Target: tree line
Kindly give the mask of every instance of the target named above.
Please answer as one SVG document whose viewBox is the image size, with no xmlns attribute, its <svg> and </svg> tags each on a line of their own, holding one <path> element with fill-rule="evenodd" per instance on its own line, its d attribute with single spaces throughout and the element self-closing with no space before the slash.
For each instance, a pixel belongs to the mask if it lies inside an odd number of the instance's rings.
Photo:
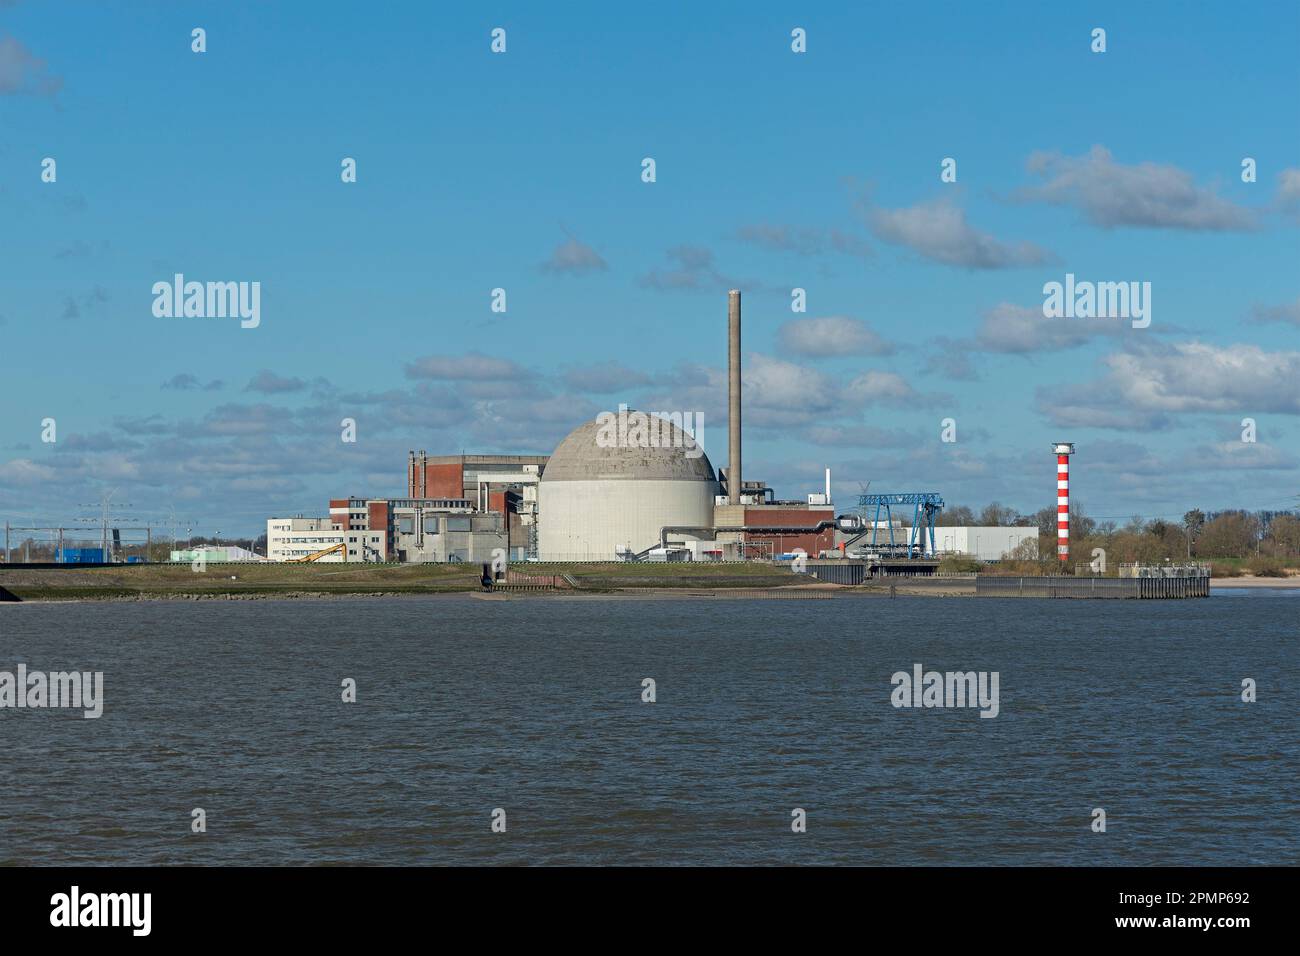
<svg viewBox="0 0 1300 956">
<path fill-rule="evenodd" d="M 1153 562 L 1184 559 L 1238 559 L 1265 558 L 1288 563 L 1300 558 L 1300 518 L 1295 511 L 1263 511 L 1227 510 L 1208 513 L 1196 508 L 1185 513 L 1181 520 L 1149 519 L 1137 514 L 1122 522 L 1092 519 L 1079 504 L 1072 504 L 1070 516 L 1071 550 L 1089 556 L 1093 547 L 1105 548 L 1110 562 Z M 944 509 L 935 519 L 938 526 L 993 526 L 1038 527 L 1040 556 L 1054 556 L 1057 536 L 1057 509 L 1048 507 L 1026 516 L 995 501 L 976 513 L 972 508 L 962 505 Z"/>
</svg>

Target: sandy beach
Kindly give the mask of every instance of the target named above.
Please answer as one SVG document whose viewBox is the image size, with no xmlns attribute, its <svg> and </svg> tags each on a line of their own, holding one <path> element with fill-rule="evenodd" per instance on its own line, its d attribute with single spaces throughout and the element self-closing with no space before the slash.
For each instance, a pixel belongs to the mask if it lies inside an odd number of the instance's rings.
<svg viewBox="0 0 1300 956">
<path fill-rule="evenodd" d="M 1233 578 L 1211 578 L 1211 588 L 1250 588 L 1293 589 L 1300 588 L 1300 577 L 1296 576 L 1286 577 L 1269 577 L 1244 576 Z"/>
</svg>

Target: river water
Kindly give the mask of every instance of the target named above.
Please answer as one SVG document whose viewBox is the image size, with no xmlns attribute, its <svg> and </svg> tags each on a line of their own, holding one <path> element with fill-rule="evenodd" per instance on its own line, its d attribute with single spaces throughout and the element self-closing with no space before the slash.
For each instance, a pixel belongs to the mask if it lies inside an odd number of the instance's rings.
<svg viewBox="0 0 1300 956">
<path fill-rule="evenodd" d="M 0 605 L 0 671 L 103 671 L 103 715 L 95 720 L 69 709 L 0 709 L 0 864 L 487 864 L 1235 864 L 1300 862 L 1300 817 L 1296 808 L 1300 603 L 1294 594 L 1254 593 L 1190 601 L 1076 601 L 975 599 L 825 600 L 390 599 Z M 924 670 L 998 672 L 998 715 L 982 719 L 978 708 L 895 708 L 891 674 Z M 195 807 L 205 811 L 206 833 L 190 832 Z M 1240 699 L 1246 677 L 1257 682 L 1257 702 Z M 344 679 L 356 680 L 356 703 L 342 702 Z M 806 833 L 791 831 L 794 809 L 806 811 Z M 1106 832 L 1092 830 L 1095 808 L 1106 811 Z M 645 678 L 654 679 L 655 703 L 642 702 Z M 505 833 L 491 830 L 495 809 L 504 811 Z"/>
</svg>

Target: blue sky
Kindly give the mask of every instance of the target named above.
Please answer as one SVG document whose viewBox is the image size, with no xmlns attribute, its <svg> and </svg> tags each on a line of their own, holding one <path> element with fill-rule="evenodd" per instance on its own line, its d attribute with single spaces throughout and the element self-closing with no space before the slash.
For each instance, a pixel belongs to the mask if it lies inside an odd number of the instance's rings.
<svg viewBox="0 0 1300 956">
<path fill-rule="evenodd" d="M 144 520 L 177 512 L 199 532 L 258 532 L 269 515 L 322 512 L 329 496 L 403 494 L 406 450 L 544 453 L 581 421 L 619 405 L 703 413 L 709 458 L 725 465 L 725 289 L 745 290 L 746 472 L 793 498 L 815 489 L 830 465 L 842 504 L 868 480 L 873 491 L 939 490 L 951 504 L 1000 501 L 1028 512 L 1054 503 L 1053 440 L 1074 440 L 1073 497 L 1095 516 L 1178 515 L 1189 508 L 1282 508 L 1296 504 L 1300 384 L 1300 4 L 832 4 L 478 5 L 286 3 L 0 3 L 0 374 L 0 518 L 67 522 L 110 488 Z M 1070 272 L 1082 280 L 1151 282 L 1152 324 L 1043 318 L 1043 285 Z M 198 281 L 260 281 L 261 323 L 153 316 L 151 287 L 178 272 Z M 356 418 L 358 442 L 340 442 L 341 418 Z M 340 182 L 342 158 L 357 159 L 357 183 Z M 807 289 L 807 313 L 791 312 L 793 287 Z M 957 159 L 957 182 L 939 181 L 944 157 Z M 192 28 L 207 30 L 207 53 L 191 52 Z M 492 28 L 506 29 L 507 52 L 490 52 Z M 41 182 L 42 158 L 57 159 L 57 182 Z M 793 28 L 807 30 L 807 53 L 791 52 Z M 1242 418 L 1256 419 L 1257 442 L 1241 442 Z M 942 419 L 956 419 L 957 442 L 940 441 Z M 1257 182 L 1241 182 L 1243 157 L 1257 161 Z M 1106 29 L 1106 53 L 1091 52 L 1093 27 Z M 507 313 L 489 310 L 496 287 L 507 290 Z M 657 182 L 642 182 L 642 158 L 655 158 Z M 56 419 L 57 442 L 40 441 L 44 418 Z"/>
</svg>

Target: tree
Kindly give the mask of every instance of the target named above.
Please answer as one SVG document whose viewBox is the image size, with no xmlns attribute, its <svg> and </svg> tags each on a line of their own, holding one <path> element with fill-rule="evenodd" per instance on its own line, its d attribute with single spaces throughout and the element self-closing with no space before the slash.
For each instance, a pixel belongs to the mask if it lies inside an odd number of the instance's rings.
<svg viewBox="0 0 1300 956">
<path fill-rule="evenodd" d="M 1169 523 L 1159 519 L 1155 519 L 1145 525 L 1145 532 L 1159 538 L 1164 539 L 1167 535 L 1170 527 Z"/>
<path fill-rule="evenodd" d="M 1205 514 L 1197 508 L 1186 513 L 1183 517 L 1183 521 L 1187 542 L 1187 555 L 1190 560 L 1192 553 L 1192 543 L 1200 533 L 1205 523 Z"/>
<path fill-rule="evenodd" d="M 978 525 L 987 527 L 1010 525 L 1017 516 L 1016 511 L 995 501 L 985 507 L 979 516 Z"/>
<path fill-rule="evenodd" d="M 976 525 L 975 517 L 971 509 L 966 506 L 955 506 L 950 508 L 946 508 L 940 512 L 935 521 L 936 526 L 951 527 L 964 527 Z"/>
<path fill-rule="evenodd" d="M 1076 539 L 1081 539 L 1089 537 L 1096 531 L 1096 521 L 1086 516 L 1081 505 L 1073 504 L 1070 507 L 1070 537 Z"/>
<path fill-rule="evenodd" d="M 1038 528 L 1040 537 L 1056 539 L 1058 524 L 1058 511 L 1052 507 L 1045 507 L 1036 512 L 1033 517 L 1034 521 Z"/>
<path fill-rule="evenodd" d="M 1273 518 L 1269 527 L 1268 537 L 1276 556 L 1289 556 L 1300 552 L 1300 519 L 1293 515 L 1285 514 Z"/>
<path fill-rule="evenodd" d="M 1242 512 L 1223 513 L 1205 524 L 1196 543 L 1196 554 L 1208 557 L 1245 557 L 1255 552 L 1259 538 L 1259 521 L 1255 516 Z"/>
<path fill-rule="evenodd" d="M 1039 558 L 1039 541 L 1032 537 L 1021 542 L 1006 554 L 1006 558 L 1016 561 L 1037 561 Z"/>
</svg>

